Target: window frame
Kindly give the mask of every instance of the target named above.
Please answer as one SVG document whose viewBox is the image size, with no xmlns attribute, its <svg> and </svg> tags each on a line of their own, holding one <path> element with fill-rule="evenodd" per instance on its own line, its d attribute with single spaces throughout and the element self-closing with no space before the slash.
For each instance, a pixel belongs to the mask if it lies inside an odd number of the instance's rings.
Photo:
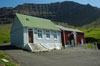
<svg viewBox="0 0 100 66">
<path fill-rule="evenodd" d="M 42 30 L 38 29 L 37 28 L 37 33 L 38 39 L 42 39 L 43 37 Z"/>
<path fill-rule="evenodd" d="M 46 39 L 50 39 L 51 36 L 50 35 L 51 35 L 49 30 L 47 30 L 45 31 L 46 37 Z M 48 36 L 49 35 L 49 38 Z"/>
<path fill-rule="evenodd" d="M 57 40 L 58 36 L 57 35 L 57 31 L 54 31 L 53 36 L 54 40 Z M 55 36 L 56 34 L 56 38 Z"/>
</svg>

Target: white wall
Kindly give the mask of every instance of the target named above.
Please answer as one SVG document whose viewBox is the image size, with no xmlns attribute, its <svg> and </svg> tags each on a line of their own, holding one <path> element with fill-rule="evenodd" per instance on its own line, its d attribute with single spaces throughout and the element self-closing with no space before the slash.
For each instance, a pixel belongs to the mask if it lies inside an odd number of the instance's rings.
<svg viewBox="0 0 100 66">
<path fill-rule="evenodd" d="M 29 41 L 28 36 L 28 28 L 24 28 L 23 30 L 24 32 L 23 36 L 24 34 L 24 46 L 29 43 L 28 39 Z"/>
<path fill-rule="evenodd" d="M 34 43 L 36 44 L 40 44 L 45 45 L 45 47 L 52 49 L 56 47 L 62 47 L 61 38 L 61 33 L 57 31 L 57 39 L 55 41 L 53 34 L 54 31 L 50 31 L 50 38 L 48 38 L 50 39 L 46 38 L 46 30 L 42 30 L 42 36 L 44 37 L 40 38 L 42 39 L 38 38 L 37 29 L 34 29 Z"/>
<path fill-rule="evenodd" d="M 12 26 L 11 31 L 11 45 L 19 47 L 23 47 L 24 43 L 23 42 L 23 28 L 21 24 L 17 18 L 15 18 L 15 20 Z"/>
<path fill-rule="evenodd" d="M 50 38 L 48 39 L 46 38 L 46 34 L 45 30 L 42 30 L 42 38 L 40 38 L 42 39 L 38 38 L 37 29 L 33 29 L 33 40 L 34 44 L 41 44 L 47 48 L 52 49 L 56 47 L 61 48 L 62 47 L 61 38 L 61 33 L 57 31 L 57 39 L 55 40 L 53 36 L 53 31 L 50 31 Z M 24 28 L 24 44 L 25 46 L 28 42 L 29 44 L 28 33 L 28 28 Z"/>
<path fill-rule="evenodd" d="M 11 34 L 11 45 L 16 46 L 21 48 L 21 46 L 22 48 L 24 44 L 23 43 L 23 30 L 21 29 L 19 30 L 18 30 L 15 32 Z"/>
</svg>

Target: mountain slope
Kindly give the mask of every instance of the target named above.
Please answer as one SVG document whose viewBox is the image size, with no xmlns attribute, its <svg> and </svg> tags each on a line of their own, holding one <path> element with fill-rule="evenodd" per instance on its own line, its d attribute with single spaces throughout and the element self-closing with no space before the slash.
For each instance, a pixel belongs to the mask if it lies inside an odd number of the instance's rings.
<svg viewBox="0 0 100 66">
<path fill-rule="evenodd" d="M 10 23 L 12 22 L 15 15 L 13 14 L 18 13 L 29 15 L 34 16 L 35 16 L 43 18 L 49 19 L 56 22 L 61 22 L 66 23 L 70 25 L 77 26 L 82 26 L 88 24 L 89 24 L 99 18 L 100 17 L 99 13 L 100 15 L 100 9 L 95 7 L 93 7 L 88 4 L 89 5 L 84 5 L 70 1 L 67 1 L 63 2 L 59 2 L 48 4 L 30 4 L 32 3 L 28 4 L 27 3 L 25 4 L 16 6 L 15 8 L 7 8 L 9 9 L 4 8 L 0 8 L 1 9 L 0 12 L 0 21 L 1 25 L 3 23 Z"/>
<path fill-rule="evenodd" d="M 97 19 L 91 23 L 83 26 L 84 27 L 88 28 L 93 27 L 100 27 L 100 18 Z"/>
</svg>

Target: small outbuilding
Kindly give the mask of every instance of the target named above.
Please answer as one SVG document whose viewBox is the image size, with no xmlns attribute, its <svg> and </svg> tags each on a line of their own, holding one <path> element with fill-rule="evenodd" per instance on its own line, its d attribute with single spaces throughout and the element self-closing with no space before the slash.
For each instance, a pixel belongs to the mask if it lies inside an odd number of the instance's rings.
<svg viewBox="0 0 100 66">
<path fill-rule="evenodd" d="M 80 45 L 81 44 L 85 44 L 84 32 L 80 31 L 80 30 L 68 28 L 58 25 L 56 26 L 61 29 L 61 34 L 62 44 L 64 47 L 73 46 Z"/>
<path fill-rule="evenodd" d="M 16 16 L 11 29 L 11 45 L 21 48 L 33 51 L 42 51 L 54 49 L 61 49 L 62 45 L 61 38 L 61 33 L 59 28 L 49 20 L 47 19 L 40 18 L 24 15 L 20 14 L 16 14 Z"/>
</svg>

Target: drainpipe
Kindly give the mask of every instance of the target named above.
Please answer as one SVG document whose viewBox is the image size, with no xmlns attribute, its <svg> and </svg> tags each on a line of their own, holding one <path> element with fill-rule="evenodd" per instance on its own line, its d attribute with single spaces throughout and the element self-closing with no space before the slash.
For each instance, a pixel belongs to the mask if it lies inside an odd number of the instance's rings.
<svg viewBox="0 0 100 66">
<path fill-rule="evenodd" d="M 76 32 L 73 32 L 75 44 L 75 47 L 77 45 L 77 41 Z"/>
</svg>

